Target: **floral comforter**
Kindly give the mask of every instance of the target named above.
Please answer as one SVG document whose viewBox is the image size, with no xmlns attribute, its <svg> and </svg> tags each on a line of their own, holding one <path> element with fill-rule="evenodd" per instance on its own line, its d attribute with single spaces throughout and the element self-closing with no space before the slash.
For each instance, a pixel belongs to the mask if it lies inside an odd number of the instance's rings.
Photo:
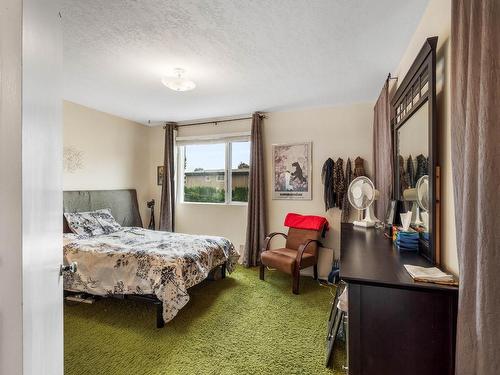
<svg viewBox="0 0 500 375">
<path fill-rule="evenodd" d="M 64 277 L 64 290 L 79 291 L 97 295 L 128 294 L 153 294 L 163 302 L 163 317 L 166 322 L 172 320 L 180 309 L 186 305 L 189 300 L 187 289 L 205 279 L 213 268 L 226 262 L 228 272 L 233 272 L 239 255 L 230 241 L 221 237 L 194 235 L 148 230 L 136 227 L 125 227 L 114 233 L 89 237 L 70 234 L 64 234 L 64 257 L 66 263 L 77 262 L 77 273 L 66 273 Z"/>
</svg>

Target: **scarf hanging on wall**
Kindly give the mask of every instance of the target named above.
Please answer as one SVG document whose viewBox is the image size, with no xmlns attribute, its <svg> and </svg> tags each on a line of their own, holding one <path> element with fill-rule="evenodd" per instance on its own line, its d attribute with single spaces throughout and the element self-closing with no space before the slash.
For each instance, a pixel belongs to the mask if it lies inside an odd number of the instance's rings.
<svg viewBox="0 0 500 375">
<path fill-rule="evenodd" d="M 412 156 L 410 155 L 407 160 L 407 171 L 409 183 L 410 187 L 415 187 L 416 180 L 415 177 L 415 170 L 413 162 Z"/>
<path fill-rule="evenodd" d="M 322 181 L 324 185 L 324 191 L 325 211 L 327 211 L 335 206 L 336 196 L 334 186 L 334 173 L 335 165 L 334 161 L 329 157 L 325 162 L 322 169 Z"/>
<path fill-rule="evenodd" d="M 343 223 L 349 222 L 350 210 L 350 204 L 348 200 L 348 194 L 344 194 L 343 199 L 342 205 L 342 209 L 341 222 L 345 222 Z M 347 190 L 353 178 L 353 176 L 350 157 L 349 159 L 348 157 L 346 164 L 345 179 L 345 187 L 344 192 L 347 192 Z"/>
<path fill-rule="evenodd" d="M 404 158 L 400 155 L 398 159 L 399 163 L 399 170 L 400 190 L 401 197 L 404 191 L 405 190 L 409 188 L 409 179 L 408 175 L 405 170 L 404 165 Z"/>
<path fill-rule="evenodd" d="M 337 207 L 342 210 L 341 219 L 342 222 L 348 222 L 350 214 L 350 204 L 348 200 L 347 191 L 350 184 L 355 177 L 366 176 L 364 165 L 364 159 L 358 156 L 355 160 L 355 166 L 353 171 L 351 159 L 347 159 L 345 175 L 343 165 L 344 163 L 342 158 L 339 158 L 335 161 L 329 157 L 322 166 L 322 181 L 324 185 L 324 190 L 325 212 L 332 208 Z"/>
<path fill-rule="evenodd" d="M 364 165 L 364 159 L 358 156 L 355 160 L 354 165 L 355 163 L 354 170 L 354 178 L 362 176 L 366 176 Z"/>
<path fill-rule="evenodd" d="M 421 154 L 416 157 L 417 165 L 415 178 L 416 182 L 421 177 L 428 174 L 428 158 Z"/>
<path fill-rule="evenodd" d="M 339 207 L 339 209 L 342 209 L 343 198 L 346 190 L 345 183 L 343 167 L 343 159 L 339 157 L 335 163 L 334 174 L 334 188 L 336 195 L 335 206 Z"/>
</svg>

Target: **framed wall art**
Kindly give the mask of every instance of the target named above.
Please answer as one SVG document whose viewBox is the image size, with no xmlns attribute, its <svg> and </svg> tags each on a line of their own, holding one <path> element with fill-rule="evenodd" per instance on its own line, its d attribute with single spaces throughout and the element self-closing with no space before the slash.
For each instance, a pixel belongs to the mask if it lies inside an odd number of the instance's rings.
<svg viewBox="0 0 500 375">
<path fill-rule="evenodd" d="M 157 169 L 157 185 L 160 186 L 163 184 L 164 166 L 158 166 Z"/>
<path fill-rule="evenodd" d="M 312 142 L 302 142 L 304 143 L 280 144 L 276 144 L 272 145 L 273 177 L 273 199 L 312 200 Z"/>
</svg>

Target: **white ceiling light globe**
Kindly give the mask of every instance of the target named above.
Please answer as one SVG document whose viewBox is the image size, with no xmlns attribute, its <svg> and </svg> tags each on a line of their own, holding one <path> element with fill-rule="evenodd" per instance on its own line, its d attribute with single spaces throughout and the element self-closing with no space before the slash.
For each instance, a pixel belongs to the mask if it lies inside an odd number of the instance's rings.
<svg viewBox="0 0 500 375">
<path fill-rule="evenodd" d="M 193 89 L 197 86 L 194 82 L 188 79 L 184 78 L 185 70 L 180 68 L 174 68 L 175 76 L 171 77 L 163 77 L 161 81 L 164 85 L 172 90 L 177 91 L 188 91 Z"/>
</svg>

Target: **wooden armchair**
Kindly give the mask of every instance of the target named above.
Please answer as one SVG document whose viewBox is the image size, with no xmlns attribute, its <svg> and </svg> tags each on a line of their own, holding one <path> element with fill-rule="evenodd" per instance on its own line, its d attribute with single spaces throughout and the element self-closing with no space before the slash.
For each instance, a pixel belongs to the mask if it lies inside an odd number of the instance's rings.
<svg viewBox="0 0 500 375">
<path fill-rule="evenodd" d="M 318 247 L 321 246 L 320 240 L 322 232 L 320 231 L 303 229 L 289 228 L 288 235 L 280 232 L 275 232 L 268 235 L 265 240 L 265 244 L 261 254 L 260 279 L 264 280 L 265 266 L 277 269 L 292 275 L 293 280 L 292 287 L 293 294 L 299 294 L 299 288 L 300 270 L 304 268 L 313 267 L 314 279 L 318 278 L 317 269 Z M 269 249 L 272 238 L 278 235 L 283 236 L 286 240 L 285 248 Z"/>
</svg>

